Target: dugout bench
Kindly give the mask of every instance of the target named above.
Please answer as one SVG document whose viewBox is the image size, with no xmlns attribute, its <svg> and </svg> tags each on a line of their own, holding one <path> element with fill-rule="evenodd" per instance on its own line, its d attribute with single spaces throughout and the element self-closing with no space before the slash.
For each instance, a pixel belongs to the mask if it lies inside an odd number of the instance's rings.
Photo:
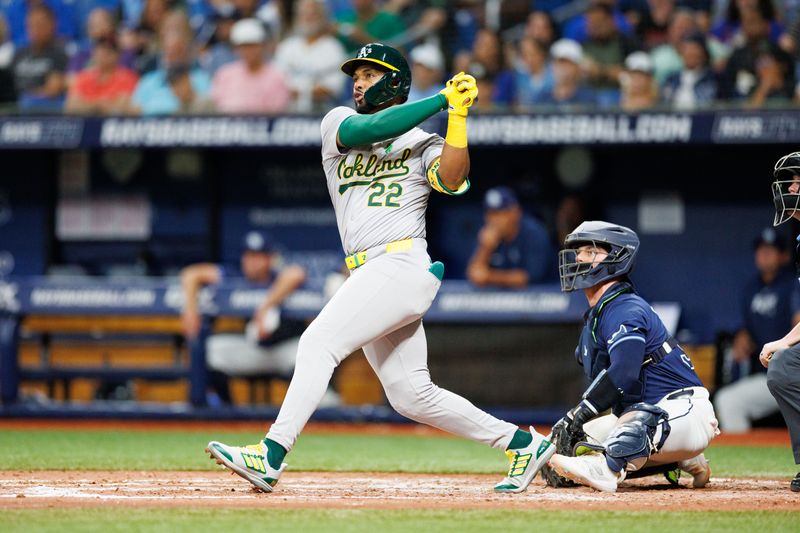
<svg viewBox="0 0 800 533">
<path fill-rule="evenodd" d="M 205 343 L 211 331 L 242 331 L 244 323 L 264 297 L 266 290 L 243 283 L 232 283 L 206 288 L 201 292 L 200 301 L 205 320 L 198 337 L 188 344 L 188 360 L 182 356 L 183 341 L 179 315 L 183 302 L 183 294 L 177 280 L 143 279 L 130 282 L 87 279 L 61 280 L 33 277 L 0 282 L 0 397 L 6 406 L 18 400 L 19 383 L 24 380 L 43 381 L 50 384 L 62 382 L 67 389 L 69 381 L 79 378 L 114 380 L 144 379 L 154 381 L 189 380 L 189 402 L 195 406 L 205 405 L 208 376 L 206 365 Z M 49 351 L 52 335 L 88 336 L 105 339 L 159 337 L 171 343 L 173 351 L 173 364 L 156 366 L 57 366 L 50 364 Z M 299 319 L 313 317 L 321 307 L 321 293 L 300 290 L 286 302 L 285 313 Z M 33 367 L 20 365 L 19 356 L 20 333 L 22 328 L 37 339 L 39 346 L 39 366 Z"/>
<path fill-rule="evenodd" d="M 206 288 L 201 293 L 200 302 L 204 315 L 213 319 L 206 322 L 200 336 L 188 346 L 188 358 L 182 356 L 179 313 L 183 303 L 183 295 L 177 281 L 151 278 L 125 282 L 94 279 L 51 279 L 40 277 L 27 277 L 0 282 L 0 388 L 4 406 L 17 403 L 20 381 L 66 382 L 79 378 L 116 379 L 123 380 L 136 378 L 158 381 L 189 379 L 189 403 L 195 407 L 205 406 L 208 380 L 205 359 L 205 343 L 213 321 L 224 328 L 239 329 L 264 297 L 265 290 L 243 283 L 228 283 Z M 523 291 L 476 289 L 464 281 L 447 280 L 424 319 L 428 325 L 454 327 L 467 325 L 470 330 L 481 332 L 482 326 L 515 324 L 524 329 L 526 325 L 579 324 L 586 305 L 581 293 L 562 293 L 557 285 L 536 286 Z M 174 350 L 173 364 L 168 366 L 58 366 L 50 364 L 47 355 L 48 336 L 55 333 L 135 336 L 160 335 L 169 338 Z M 283 313 L 294 319 L 312 319 L 324 305 L 322 291 L 301 289 L 288 298 Z M 40 337 L 40 363 L 38 367 L 21 366 L 19 359 L 20 331 L 22 327 Z M 453 343 L 451 337 L 439 338 L 438 345 Z M 432 346 L 437 343 L 435 335 L 431 335 Z M 441 372 L 443 386 L 447 376 Z"/>
</svg>

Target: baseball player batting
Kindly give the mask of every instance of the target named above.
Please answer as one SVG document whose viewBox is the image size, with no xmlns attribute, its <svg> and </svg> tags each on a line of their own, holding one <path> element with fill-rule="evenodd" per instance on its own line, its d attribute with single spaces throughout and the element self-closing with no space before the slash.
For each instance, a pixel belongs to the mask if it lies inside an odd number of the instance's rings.
<svg viewBox="0 0 800 533">
<path fill-rule="evenodd" d="M 468 110 L 479 94 L 474 77 L 459 72 L 438 95 L 406 104 L 412 75 L 404 57 L 395 49 L 377 42 L 363 46 L 354 58 L 343 63 L 341 70 L 353 79 L 354 108 L 336 107 L 321 120 L 322 161 L 350 276 L 300 338 L 294 375 L 276 420 L 261 443 L 240 448 L 213 441 L 206 448 L 213 458 L 263 491 L 270 493 L 287 465 L 283 461 L 322 398 L 335 368 L 350 354 L 361 348 L 380 380 L 391 405 L 403 416 L 507 452 L 511 464 L 507 476 L 494 489 L 499 492 L 523 492 L 554 449 L 544 437 L 493 417 L 456 394 L 440 388 L 431 381 L 427 363 L 427 345 L 422 319 L 439 290 L 444 269 L 442 262 L 432 262 L 427 252 L 425 213 L 431 190 L 447 195 L 461 195 L 469 189 L 468 171 L 470 166 L 466 127 Z M 446 138 L 420 130 L 416 125 L 445 109 L 449 112 Z"/>
</svg>

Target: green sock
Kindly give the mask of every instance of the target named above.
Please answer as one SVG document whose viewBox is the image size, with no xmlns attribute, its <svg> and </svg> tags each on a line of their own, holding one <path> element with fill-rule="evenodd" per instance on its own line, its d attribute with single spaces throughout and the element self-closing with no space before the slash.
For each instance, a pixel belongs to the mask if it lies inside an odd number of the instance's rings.
<svg viewBox="0 0 800 533">
<path fill-rule="evenodd" d="M 514 449 L 518 449 L 526 447 L 531 444 L 533 439 L 531 433 L 518 429 L 517 429 L 507 449 L 509 450 Z"/>
<path fill-rule="evenodd" d="M 267 457 L 270 468 L 279 469 L 287 452 L 281 445 L 271 439 L 265 438 L 263 441 L 268 450 Z"/>
</svg>

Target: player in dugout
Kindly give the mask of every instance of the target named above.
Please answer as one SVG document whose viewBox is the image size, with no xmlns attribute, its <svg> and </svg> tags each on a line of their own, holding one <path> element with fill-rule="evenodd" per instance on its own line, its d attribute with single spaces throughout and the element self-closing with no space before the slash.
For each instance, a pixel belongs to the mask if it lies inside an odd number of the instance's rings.
<svg viewBox="0 0 800 533">
<path fill-rule="evenodd" d="M 524 213 L 517 197 L 513 190 L 505 186 L 497 186 L 487 191 L 484 198 L 485 223 L 478 235 L 477 247 L 467 267 L 467 277 L 475 286 L 491 286 L 513 288 L 524 288 L 530 284 L 544 282 L 555 278 L 556 268 L 554 260 L 554 251 L 547 230 L 541 222 Z"/>
<path fill-rule="evenodd" d="M 553 431 L 558 451 L 551 459 L 544 473 L 549 484 L 558 486 L 569 483 L 563 478 L 606 492 L 615 492 L 620 482 L 630 477 L 662 472 L 676 485 L 681 471 L 692 474 L 694 488 L 704 487 L 710 479 L 711 471 L 703 452 L 718 433 L 718 423 L 707 391 L 696 374 L 691 359 L 669 333 L 649 304 L 638 295 L 629 276 L 634 267 L 640 243 L 637 233 L 626 227 L 601 221 L 586 221 L 566 237 L 563 250 L 559 254 L 559 267 L 562 291 L 583 290 L 590 306 L 575 355 L 591 383 L 579 404 L 557 423 Z M 610 409 L 612 414 L 598 416 Z"/>
<path fill-rule="evenodd" d="M 510 462 L 507 476 L 493 489 L 498 492 L 524 492 L 547 458 L 551 444 L 533 430 L 529 432 L 486 413 L 461 396 L 433 384 L 427 364 L 427 343 L 422 319 L 440 288 L 444 267 L 440 261 L 432 262 L 427 252 L 425 213 L 431 191 L 454 196 L 468 191 L 470 162 L 467 140 L 467 115 L 479 93 L 475 78 L 462 72 L 453 77 L 439 94 L 406 104 L 411 84 L 411 70 L 398 50 L 377 42 L 363 46 L 355 57 L 345 62 L 340 69 L 353 79 L 354 108 L 339 106 L 330 111 L 321 121 L 322 159 L 328 190 L 333 204 L 350 275 L 302 335 L 297 354 L 295 372 L 278 416 L 263 440 L 251 446 L 232 446 L 213 440 L 206 449 L 215 460 L 264 492 L 272 492 L 287 464 L 283 462 L 320 401 L 335 368 L 352 353 L 361 348 L 381 382 L 389 402 L 401 415 L 505 452 Z M 416 126 L 445 109 L 449 112 L 446 138 L 424 131 Z"/>
<path fill-rule="evenodd" d="M 761 350 L 759 358 L 761 362 L 767 369 L 767 386 L 778 403 L 781 412 L 788 426 L 795 463 L 800 465 L 800 322 L 782 338 L 766 343 Z M 773 224 L 777 226 L 793 218 L 800 221 L 800 152 L 794 152 L 784 156 L 778 160 L 774 168 L 773 197 L 776 212 Z M 800 492 L 800 471 L 790 483 L 790 489 L 795 492 Z"/>
<path fill-rule="evenodd" d="M 240 260 L 238 267 L 208 263 L 198 263 L 187 266 L 181 272 L 181 283 L 185 302 L 181 317 L 183 333 L 188 340 L 198 337 L 203 321 L 200 302 L 200 290 L 205 286 L 218 284 L 224 280 L 242 280 L 253 286 L 267 288 L 267 292 L 248 325 L 246 333 L 220 333 L 209 335 L 206 344 L 206 356 L 211 384 L 223 405 L 232 403 L 227 377 L 239 377 L 269 374 L 289 377 L 293 370 L 298 342 L 304 326 L 302 322 L 281 318 L 280 308 L 282 303 L 306 281 L 306 270 L 299 265 L 291 264 L 280 267 L 275 243 L 267 233 L 253 230 L 246 233 L 242 239 Z"/>
</svg>

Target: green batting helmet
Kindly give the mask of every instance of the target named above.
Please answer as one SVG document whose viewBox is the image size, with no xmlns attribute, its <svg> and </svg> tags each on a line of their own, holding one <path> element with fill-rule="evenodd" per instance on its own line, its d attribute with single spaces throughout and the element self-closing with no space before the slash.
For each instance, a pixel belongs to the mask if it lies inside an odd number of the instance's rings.
<svg viewBox="0 0 800 533">
<path fill-rule="evenodd" d="M 379 43 L 370 43 L 365 45 L 360 49 L 354 58 L 348 60 L 341 65 L 341 70 L 347 75 L 352 77 L 357 67 L 366 63 L 377 65 L 383 69 L 387 70 L 386 74 L 374 85 L 365 92 L 364 98 L 370 106 L 377 107 L 395 98 L 401 98 L 401 103 L 406 101 L 411 87 L 411 71 L 406 60 L 398 50 L 389 46 Z"/>
</svg>

